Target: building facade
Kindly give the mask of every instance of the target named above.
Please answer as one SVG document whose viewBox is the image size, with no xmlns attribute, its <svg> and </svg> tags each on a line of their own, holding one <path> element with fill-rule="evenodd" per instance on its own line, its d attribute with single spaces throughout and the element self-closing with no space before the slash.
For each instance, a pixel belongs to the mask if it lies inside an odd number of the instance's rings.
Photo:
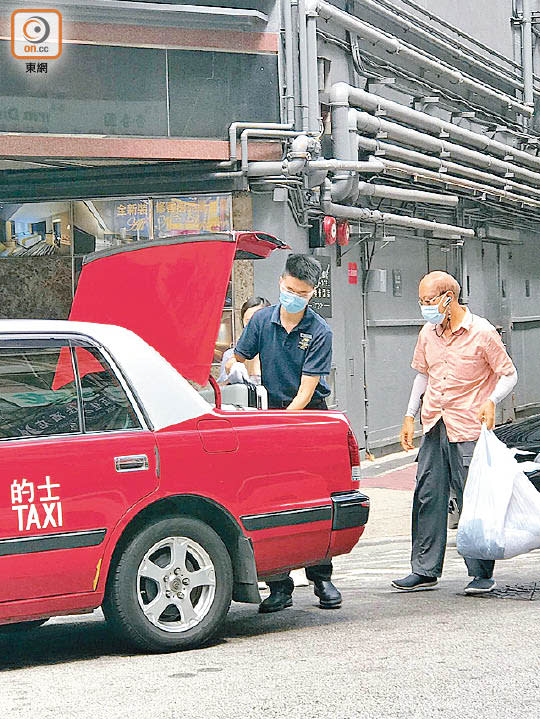
<svg viewBox="0 0 540 719">
<path fill-rule="evenodd" d="M 10 15 L 19 3 L 0 2 L 0 316 L 67 317 L 83 255 L 101 248 L 195 231 L 254 229 L 280 237 L 296 251 L 313 253 L 323 262 L 324 278 L 313 304 L 335 331 L 332 405 L 347 413 L 363 445 L 373 450 L 396 442 L 413 375 L 409 362 L 421 321 L 416 300 L 418 279 L 429 270 L 445 269 L 459 278 L 463 301 L 498 327 L 518 368 L 521 381 L 499 410 L 500 422 L 540 404 L 540 376 L 533 361 L 540 348 L 540 163 L 537 103 L 540 95 L 536 0 L 487 0 L 447 2 L 441 0 L 247 0 L 240 2 L 143 3 L 114 0 L 76 3 L 59 0 L 52 6 L 63 14 L 63 54 L 39 71 L 11 54 Z M 215 359 L 240 330 L 233 311 L 252 292 L 276 301 L 283 258 L 278 253 L 264 262 L 242 262 L 235 271 Z"/>
</svg>

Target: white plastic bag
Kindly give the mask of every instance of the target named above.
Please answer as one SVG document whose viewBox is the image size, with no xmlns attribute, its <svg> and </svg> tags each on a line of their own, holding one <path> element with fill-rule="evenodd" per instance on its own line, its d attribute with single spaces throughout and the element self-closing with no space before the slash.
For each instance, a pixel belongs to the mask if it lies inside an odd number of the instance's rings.
<svg viewBox="0 0 540 719">
<path fill-rule="evenodd" d="M 522 468 L 515 458 L 515 450 L 510 449 L 483 425 L 480 437 L 475 448 L 464 492 L 463 507 L 457 534 L 457 549 L 461 556 L 480 559 L 507 559 L 540 547 L 540 495 L 523 472 Z"/>
<path fill-rule="evenodd" d="M 510 558 L 531 551 L 540 547 L 540 494 L 523 472 L 518 464 L 518 470 L 514 477 L 513 490 L 505 519 L 505 545 L 504 558 Z"/>
</svg>

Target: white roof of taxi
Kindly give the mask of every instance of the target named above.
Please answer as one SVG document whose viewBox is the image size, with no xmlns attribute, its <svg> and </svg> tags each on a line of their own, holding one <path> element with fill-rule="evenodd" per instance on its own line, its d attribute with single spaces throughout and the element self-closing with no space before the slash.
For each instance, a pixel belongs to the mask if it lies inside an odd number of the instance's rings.
<svg viewBox="0 0 540 719">
<path fill-rule="evenodd" d="M 0 339 L 7 334 L 36 334 L 51 337 L 68 334 L 87 337 L 105 347 L 132 386 L 143 405 L 154 430 L 158 430 L 211 412 L 212 408 L 164 357 L 135 333 L 119 326 L 64 320 L 37 320 L 16 319 L 12 320 L 0 320 Z"/>
</svg>

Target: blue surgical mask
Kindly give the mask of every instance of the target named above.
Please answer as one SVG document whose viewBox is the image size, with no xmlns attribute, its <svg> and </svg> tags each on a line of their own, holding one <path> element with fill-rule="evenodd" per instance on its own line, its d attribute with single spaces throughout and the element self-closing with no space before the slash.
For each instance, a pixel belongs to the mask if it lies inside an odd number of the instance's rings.
<svg viewBox="0 0 540 719">
<path fill-rule="evenodd" d="M 439 312 L 437 304 L 436 306 L 429 305 L 421 305 L 421 310 L 423 318 L 427 321 L 433 324 L 441 324 L 445 317 L 444 313 Z"/>
<path fill-rule="evenodd" d="M 292 292 L 282 289 L 280 291 L 280 303 L 287 312 L 294 314 L 303 311 L 308 304 L 308 300 Z"/>
</svg>

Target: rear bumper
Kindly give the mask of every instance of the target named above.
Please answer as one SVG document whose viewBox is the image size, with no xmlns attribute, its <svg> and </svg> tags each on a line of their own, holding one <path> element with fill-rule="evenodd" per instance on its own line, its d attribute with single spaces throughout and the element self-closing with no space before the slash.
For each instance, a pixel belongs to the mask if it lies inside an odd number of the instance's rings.
<svg viewBox="0 0 540 719">
<path fill-rule="evenodd" d="M 369 498 L 358 490 L 335 494 L 331 496 L 333 508 L 331 537 L 327 557 L 331 557 L 349 553 L 357 543 L 363 533 L 369 514 Z"/>
<path fill-rule="evenodd" d="M 357 490 L 345 493 L 333 494 L 331 497 L 333 507 L 332 520 L 332 531 L 336 530 L 351 529 L 357 527 L 362 527 L 367 523 L 369 515 L 370 503 L 369 497 Z"/>
</svg>

